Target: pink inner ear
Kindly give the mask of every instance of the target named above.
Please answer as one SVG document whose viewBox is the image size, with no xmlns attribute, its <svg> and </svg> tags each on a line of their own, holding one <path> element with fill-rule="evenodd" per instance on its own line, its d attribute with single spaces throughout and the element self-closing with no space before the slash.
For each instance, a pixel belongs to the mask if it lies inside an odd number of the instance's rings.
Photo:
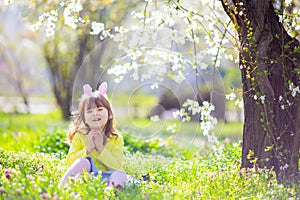
<svg viewBox="0 0 300 200">
<path fill-rule="evenodd" d="M 102 85 L 99 86 L 99 94 L 103 96 L 104 95 L 106 94 L 107 90 L 107 84 L 108 83 L 104 82 L 100 84 Z"/>
<path fill-rule="evenodd" d="M 90 85 L 88 84 L 86 84 L 83 86 L 84 94 L 88 96 L 92 96 L 92 89 Z"/>
</svg>

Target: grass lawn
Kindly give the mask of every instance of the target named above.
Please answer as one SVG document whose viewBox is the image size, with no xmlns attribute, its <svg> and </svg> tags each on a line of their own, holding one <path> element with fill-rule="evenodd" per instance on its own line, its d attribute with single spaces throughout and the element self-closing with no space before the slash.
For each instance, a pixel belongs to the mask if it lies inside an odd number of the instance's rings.
<svg viewBox="0 0 300 200">
<path fill-rule="evenodd" d="M 64 160 L 69 147 L 63 142 L 66 136 L 68 122 L 62 121 L 59 112 L 45 115 L 14 115 L 0 114 L 0 134 L 1 138 L 0 151 L 0 199 L 117 199 L 226 199 L 296 199 L 300 197 L 300 184 L 280 184 L 271 170 L 252 168 L 240 170 L 241 147 L 238 142 L 241 138 L 242 124 L 224 124 L 216 128 L 216 134 L 221 142 L 214 147 L 218 150 L 209 150 L 201 131 L 196 128 L 197 123 L 179 123 L 176 134 L 165 129 L 169 126 L 179 121 L 170 121 L 154 123 L 147 119 L 126 119 L 116 121 L 117 128 L 123 133 L 126 144 L 124 155 L 124 170 L 136 179 L 127 182 L 123 190 L 109 188 L 99 179 L 85 173 L 79 177 L 71 179 L 68 185 L 61 189 L 57 187 L 60 179 L 68 167 Z M 198 136 L 203 141 L 201 148 L 196 142 Z M 149 174 L 149 180 L 143 181 L 142 174 Z M 231 142 L 223 140 L 230 137 Z M 181 144 L 177 146 L 172 142 Z M 196 148 L 186 148 L 192 146 Z"/>
</svg>

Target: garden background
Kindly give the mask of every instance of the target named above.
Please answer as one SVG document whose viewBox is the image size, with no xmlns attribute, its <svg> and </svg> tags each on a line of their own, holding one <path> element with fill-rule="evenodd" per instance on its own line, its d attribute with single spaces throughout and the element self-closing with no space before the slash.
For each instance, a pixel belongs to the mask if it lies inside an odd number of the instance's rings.
<svg viewBox="0 0 300 200">
<path fill-rule="evenodd" d="M 187 13 L 197 12 L 203 18 L 201 23 L 197 25 L 172 17 L 166 6 L 173 1 L 160 2 L 154 1 L 50 1 L 46 3 L 42 1 L 6 1 L 0 3 L 0 47 L 1 51 L 0 60 L 0 135 L 1 139 L 0 152 L 0 199 L 179 199 L 300 199 L 300 183 L 278 179 L 273 169 L 258 168 L 254 159 L 251 167 L 242 168 L 243 110 L 241 74 L 236 48 L 226 36 L 216 31 L 225 32 L 229 38 L 233 39 L 234 30 L 228 16 L 214 7 L 208 1 L 198 2 L 181 2 L 175 10 L 188 8 Z M 66 139 L 71 112 L 76 111 L 78 97 L 82 94 L 82 84 L 89 83 L 95 89 L 103 80 L 108 82 L 108 98 L 112 103 L 117 131 L 123 135 L 125 143 L 124 158 L 124 167 L 126 172 L 137 179 L 128 182 L 122 190 L 107 187 L 102 181 L 85 173 L 80 178 L 72 179 L 66 187 L 58 189 L 59 180 L 67 169 L 65 158 L 69 148 Z M 192 31 L 185 33 L 186 23 Z M 294 1 L 295 7 L 299 11 L 298 1 Z M 209 29 L 210 23 L 214 23 L 213 29 Z M 182 31 L 175 33 L 173 27 Z M 230 49 L 225 51 L 222 45 Z M 217 20 L 211 19 L 217 15 Z M 258 97 L 260 102 L 264 98 Z M 144 180 L 145 175 L 150 178 Z M 132 28 L 126 31 L 126 27 Z"/>
</svg>

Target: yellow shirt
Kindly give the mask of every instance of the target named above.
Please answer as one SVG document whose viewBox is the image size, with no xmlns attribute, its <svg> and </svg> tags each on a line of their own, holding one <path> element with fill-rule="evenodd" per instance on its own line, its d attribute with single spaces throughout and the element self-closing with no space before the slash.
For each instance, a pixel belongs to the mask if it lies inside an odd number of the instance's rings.
<svg viewBox="0 0 300 200">
<path fill-rule="evenodd" d="M 75 134 L 71 144 L 70 147 L 68 154 L 66 158 L 67 163 L 69 166 L 73 164 L 73 162 L 80 158 L 91 157 L 93 160 L 97 168 L 102 171 L 119 170 L 123 170 L 122 164 L 123 160 L 123 149 L 124 143 L 123 138 L 119 133 L 117 138 L 115 135 L 108 138 L 104 148 L 102 152 L 98 153 L 95 149 L 88 155 L 86 155 L 86 149 L 88 142 L 88 134 L 82 134 L 77 132 Z"/>
</svg>

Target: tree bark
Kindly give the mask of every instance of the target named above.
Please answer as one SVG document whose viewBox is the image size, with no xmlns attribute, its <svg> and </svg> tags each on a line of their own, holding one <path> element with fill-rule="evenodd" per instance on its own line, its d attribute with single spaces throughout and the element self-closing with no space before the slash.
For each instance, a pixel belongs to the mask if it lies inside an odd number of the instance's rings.
<svg viewBox="0 0 300 200">
<path fill-rule="evenodd" d="M 246 0 L 222 0 L 223 7 L 234 23 L 236 25 L 240 43 L 240 65 L 242 77 L 243 89 L 244 111 L 243 147 L 242 154 L 242 167 L 245 168 L 251 167 L 255 164 L 261 167 L 273 168 L 278 177 L 292 178 L 299 173 L 299 152 L 300 136 L 299 132 L 300 124 L 300 115 L 299 92 L 294 97 L 289 87 L 292 82 L 295 86 L 299 86 L 300 74 L 299 76 L 300 60 L 299 50 L 300 44 L 295 38 L 290 37 L 276 15 L 273 5 L 271 0 L 256 0 L 252 1 Z"/>
<path fill-rule="evenodd" d="M 57 45 L 59 45 L 59 41 L 51 42 L 45 45 L 44 49 L 47 62 L 51 73 L 52 83 L 52 87 L 57 103 L 61 109 L 64 119 L 68 120 L 71 115 L 70 109 L 72 101 L 72 91 L 75 78 L 80 67 L 87 52 L 91 51 L 91 45 L 88 46 L 88 40 L 89 36 L 88 33 L 79 38 L 78 39 L 78 51 L 75 52 L 73 49 L 73 54 L 75 58 L 71 56 L 67 58 L 60 58 L 61 56 L 57 54 Z"/>
</svg>

